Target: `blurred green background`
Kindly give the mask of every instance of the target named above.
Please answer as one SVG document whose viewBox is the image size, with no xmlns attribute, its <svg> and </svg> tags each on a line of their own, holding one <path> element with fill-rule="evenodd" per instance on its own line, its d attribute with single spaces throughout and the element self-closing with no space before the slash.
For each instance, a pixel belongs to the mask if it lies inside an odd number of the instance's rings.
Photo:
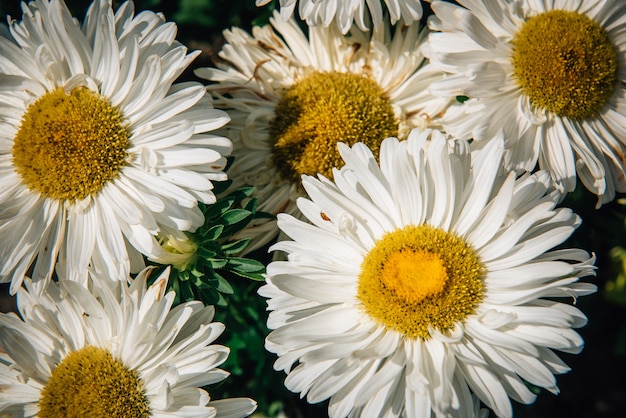
<svg viewBox="0 0 626 418">
<path fill-rule="evenodd" d="M 573 370 L 557 378 L 561 393 L 558 397 L 542 390 L 536 403 L 529 406 L 515 405 L 515 417 L 558 417 L 615 418 L 626 416 L 626 207 L 619 200 L 595 210 L 596 197 L 580 188 L 567 197 L 562 206 L 570 207 L 583 218 L 583 224 L 563 247 L 579 247 L 597 255 L 598 276 L 583 279 L 598 284 L 598 293 L 576 301 L 577 306 L 589 316 L 589 324 L 579 331 L 586 341 L 586 347 L 580 355 L 560 355 Z M 277 416 L 282 410 L 291 418 L 320 417 L 326 416 L 326 404 L 310 406 L 282 386 L 284 375 L 271 369 L 276 356 L 265 352 L 262 342 L 268 330 L 264 326 L 266 317 L 265 301 L 255 293 L 261 284 L 235 277 L 229 279 L 236 292 L 228 298 L 228 307 L 217 309 L 217 319 L 227 324 L 226 331 L 219 342 L 230 347 L 231 353 L 228 362 L 223 367 L 233 374 L 223 384 L 208 389 L 214 399 L 236 396 L 249 396 L 259 401 L 258 415 Z M 146 9 L 163 12 L 167 19 L 178 23 L 178 39 L 192 50 L 202 50 L 201 54 L 181 79 L 194 79 L 192 68 L 212 65 L 223 42 L 221 31 L 232 26 L 239 26 L 248 30 L 254 25 L 267 24 L 273 5 L 256 8 L 253 0 L 141 0 L 135 2 L 136 12 Z M 20 1 L 1 0 L 0 15 L 21 19 Z M 67 2 L 74 15 L 81 20 L 89 4 L 85 1 L 72 0 Z M 12 310 L 7 287 L 2 285 L 2 311 Z M 266 250 L 259 250 L 252 256 L 264 262 L 270 260 Z M 121 2 L 114 2 L 115 7 Z"/>
</svg>

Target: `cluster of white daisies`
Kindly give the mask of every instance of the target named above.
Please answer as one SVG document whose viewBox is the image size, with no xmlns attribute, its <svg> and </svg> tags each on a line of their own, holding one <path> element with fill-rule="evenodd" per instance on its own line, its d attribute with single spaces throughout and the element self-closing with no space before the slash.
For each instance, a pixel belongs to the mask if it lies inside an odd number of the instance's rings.
<svg viewBox="0 0 626 418">
<path fill-rule="evenodd" d="M 227 376 L 219 367 L 229 350 L 213 343 L 224 327 L 212 322 L 214 309 L 195 301 L 174 306 L 166 272 L 149 286 L 144 260 L 168 260 L 158 236 L 194 231 L 205 222 L 197 203 L 214 204 L 213 181 L 232 180 L 231 189 L 253 185 L 260 209 L 277 217 L 257 220 L 240 235 L 252 239 L 247 251 L 269 247 L 277 256 L 267 267 L 266 283 L 259 291 L 270 309 L 266 349 L 278 356 L 275 368 L 286 372 L 285 386 L 313 403 L 327 400 L 330 417 L 485 417 L 487 406 L 499 417 L 512 416 L 511 401 L 533 403 L 535 387 L 558 393 L 555 375 L 570 370 L 555 352 L 579 353 L 584 343 L 575 329 L 586 324 L 586 316 L 569 302 L 595 291 L 595 286 L 577 280 L 594 274 L 594 257 L 583 250 L 559 247 L 582 222 L 575 213 L 557 205 L 579 183 L 598 196 L 598 208 L 626 189 L 626 4 L 620 0 L 484 0 L 432 1 L 428 27 L 419 26 L 424 6 L 419 0 L 282 0 L 268 26 L 227 30 L 217 66 L 194 71 L 209 83 L 175 82 L 196 56 L 175 40 L 176 26 L 149 10 L 136 14 L 131 1 L 113 11 L 110 0 L 95 0 L 80 23 L 60 0 L 36 0 L 23 5 L 23 15 L 0 32 L 0 278 L 18 298 L 19 314 L 0 315 L 0 412 L 15 416 L 237 417 L 251 415 L 257 404 L 246 398 L 212 400 L 203 388 Z M 225 171 L 228 155 L 234 163 Z"/>
</svg>

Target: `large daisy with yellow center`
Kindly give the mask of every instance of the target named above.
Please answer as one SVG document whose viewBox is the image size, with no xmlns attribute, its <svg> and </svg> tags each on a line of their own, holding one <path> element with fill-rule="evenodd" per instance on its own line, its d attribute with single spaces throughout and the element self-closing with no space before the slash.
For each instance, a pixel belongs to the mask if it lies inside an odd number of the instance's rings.
<svg viewBox="0 0 626 418">
<path fill-rule="evenodd" d="M 306 36 L 293 19 L 282 21 L 275 12 L 271 26 L 255 27 L 251 35 L 237 28 L 225 32 L 226 43 L 219 55 L 221 59 L 217 68 L 196 69 L 196 75 L 215 82 L 207 87 L 215 98 L 216 106 L 227 110 L 233 121 L 222 132 L 234 141 L 234 162 L 228 173 L 233 182 L 233 187 L 254 186 L 259 200 L 259 211 L 275 214 L 282 212 L 297 214 L 295 199 L 303 193 L 300 183 L 300 176 L 321 173 L 330 177 L 333 168 L 343 164 L 335 146 L 340 140 L 349 143 L 364 142 L 377 153 L 381 140 L 392 135 L 405 139 L 411 128 L 432 126 L 451 100 L 426 94 L 428 85 L 441 77 L 441 72 L 431 71 L 419 51 L 426 34 L 416 24 L 397 28 L 393 37 L 388 36 L 389 30 L 366 34 L 355 29 L 348 35 L 343 35 L 334 27 L 312 27 Z M 247 250 L 253 250 L 275 238 L 278 232 L 275 222 L 261 221 L 245 232 L 253 241 Z"/>
<path fill-rule="evenodd" d="M 41 290 L 51 277 L 57 261 L 64 277 L 80 281 L 89 265 L 112 279 L 125 280 L 130 270 L 137 272 L 143 265 L 141 255 L 156 256 L 160 251 L 155 236 L 162 226 L 191 232 L 204 223 L 197 201 L 209 204 L 216 200 L 212 192 L 212 180 L 226 180 L 224 154 L 229 153 L 232 145 L 228 139 L 206 133 L 227 123 L 228 115 L 216 109 L 200 83 L 172 83 L 196 56 L 175 40 L 176 27 L 160 14 L 144 11 L 135 16 L 132 2 L 123 3 L 114 14 L 110 1 L 98 0 L 91 5 L 81 26 L 61 0 L 31 2 L 23 5 L 24 15 L 21 21 L 10 20 L 10 38 L 0 37 L 0 179 L 0 281 L 11 281 L 11 292 L 16 293 L 25 274 L 31 266 L 34 286 Z"/>
<path fill-rule="evenodd" d="M 172 307 L 175 297 L 174 292 L 165 293 L 168 279 L 166 271 L 147 287 L 150 270 L 146 269 L 128 284 L 120 281 L 110 284 L 108 279 L 94 276 L 87 278 L 85 287 L 73 281 L 60 280 L 49 285 L 47 292 L 40 296 L 33 292 L 30 279 L 17 293 L 17 303 L 21 319 L 14 313 L 0 315 L 0 413 L 18 417 L 76 417 L 125 417 L 132 418 L 155 417 L 246 417 L 256 409 L 256 402 L 246 398 L 211 400 L 204 387 L 222 381 L 229 374 L 218 368 L 227 358 L 229 349 L 212 343 L 224 330 L 223 324 L 213 322 L 214 308 L 195 301 Z"/>
<path fill-rule="evenodd" d="M 441 416 L 469 417 L 475 415 L 474 395 L 501 417 L 512 416 L 511 400 L 531 404 L 536 396 L 529 388 L 529 384 L 558 393 L 555 375 L 569 370 L 553 351 L 579 353 L 584 342 L 573 329 L 585 325 L 586 317 L 568 302 L 595 291 L 595 286 L 578 282 L 580 277 L 594 274 L 593 259 L 583 249 L 552 249 L 568 238 L 581 222 L 568 208 L 556 208 L 561 194 L 552 187 L 548 173 L 542 171 L 517 178 L 515 174 L 499 175 L 503 151 L 503 137 L 493 139 L 485 148 L 471 156 L 467 142 L 450 142 L 439 131 L 414 131 L 405 142 L 390 137 L 382 143 L 379 162 L 364 144 L 338 146 L 346 165 L 333 172 L 334 180 L 304 176 L 303 184 L 309 196 L 297 202 L 308 223 L 286 214 L 279 215 L 278 225 L 292 240 L 280 241 L 271 248 L 287 253 L 287 261 L 273 261 L 267 268 L 267 283 L 258 292 L 268 299 L 270 333 L 265 347 L 279 356 L 274 368 L 287 372 L 286 386 L 314 403 L 329 399 L 330 417 L 361 416 L 418 417 Z"/>
<path fill-rule="evenodd" d="M 432 2 L 434 14 L 428 22 L 433 31 L 425 50 L 433 65 L 452 74 L 431 86 L 432 93 L 450 96 L 466 95 L 470 98 L 461 105 L 451 108 L 444 120 L 445 129 L 457 137 L 475 139 L 474 146 L 480 148 L 502 128 L 507 138 L 505 160 L 506 168 L 519 171 L 533 170 L 537 165 L 548 172 L 565 192 L 574 191 L 577 176 L 584 186 L 598 196 L 598 206 L 613 200 L 616 192 L 626 192 L 626 49 L 626 4 L 622 1 L 566 0 L 558 2 L 549 1 L 461 0 L 459 6 L 440 1 Z"/>
</svg>

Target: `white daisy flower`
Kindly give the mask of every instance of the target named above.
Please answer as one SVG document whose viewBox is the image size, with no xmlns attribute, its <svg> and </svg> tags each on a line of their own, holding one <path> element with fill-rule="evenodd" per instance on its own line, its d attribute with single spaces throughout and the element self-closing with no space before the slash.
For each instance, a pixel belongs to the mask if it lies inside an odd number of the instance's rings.
<svg viewBox="0 0 626 418">
<path fill-rule="evenodd" d="M 384 14 L 382 2 L 378 0 L 300 0 L 299 4 L 297 0 L 280 0 L 280 17 L 286 21 L 290 19 L 294 13 L 297 2 L 298 4 L 298 15 L 310 26 L 322 25 L 327 28 L 333 21 L 343 34 L 348 32 L 355 22 L 361 30 L 365 31 L 369 29 L 368 21 L 372 20 L 374 28 L 379 28 L 383 26 Z M 420 0 L 385 0 L 384 2 L 392 24 L 401 21 L 405 26 L 421 19 L 423 11 Z M 268 4 L 272 0 L 256 0 L 256 6 L 262 6 Z"/>
<path fill-rule="evenodd" d="M 92 291 L 73 281 L 62 280 L 51 284 L 46 293 L 40 296 L 21 287 L 17 295 L 18 309 L 23 320 L 13 313 L 0 315 L 0 348 L 5 351 L 0 356 L 0 413 L 18 417 L 240 417 L 250 415 L 256 408 L 256 402 L 246 398 L 211 400 L 208 393 L 200 387 L 223 381 L 229 374 L 217 367 L 225 361 L 229 353 L 228 347 L 211 344 L 225 329 L 222 323 L 212 323 L 214 309 L 197 301 L 181 304 L 172 309 L 175 292 L 164 293 L 167 286 L 167 271 L 156 279 L 152 286 L 145 288 L 150 269 L 145 269 L 129 284 L 118 282 L 115 287 L 103 284 L 104 279 L 88 280 Z"/>
<path fill-rule="evenodd" d="M 438 98 L 427 93 L 428 86 L 443 75 L 424 65 L 424 59 L 419 50 L 426 35 L 416 24 L 409 27 L 397 28 L 392 39 L 387 32 L 364 33 L 357 30 L 345 37 L 335 28 L 311 27 L 308 36 L 301 31 L 294 20 L 283 22 L 275 13 L 271 26 L 255 27 L 252 36 L 237 27 L 224 33 L 227 42 L 219 56 L 225 61 L 216 68 L 202 68 L 195 71 L 197 75 L 217 83 L 207 87 L 215 96 L 217 106 L 228 110 L 232 120 L 222 133 L 234 140 L 234 162 L 228 173 L 233 182 L 232 189 L 244 186 L 254 186 L 259 200 L 258 210 L 275 214 L 282 212 L 296 214 L 295 198 L 303 194 L 300 184 L 300 175 L 321 173 L 330 178 L 332 168 L 343 164 L 335 146 L 338 141 L 366 143 L 377 151 L 383 138 L 390 136 L 406 137 L 411 128 L 432 126 L 450 103 L 449 99 Z M 249 252 L 274 238 L 278 232 L 275 222 L 264 221 L 247 231 L 255 239 L 248 248 Z"/>
<path fill-rule="evenodd" d="M 274 261 L 267 268 L 267 284 L 258 292 L 268 299 L 269 318 L 266 348 L 279 356 L 274 368 L 287 372 L 286 387 L 315 403 L 330 398 L 329 416 L 379 417 L 475 416 L 472 393 L 500 417 L 512 416 L 511 399 L 524 403 L 533 403 L 535 396 L 526 383 L 558 393 L 554 375 L 570 370 L 552 350 L 578 354 L 584 342 L 573 329 L 585 325 L 586 317 L 575 307 L 552 299 L 556 297 L 574 298 L 594 292 L 595 285 L 576 283 L 580 277 L 594 274 L 593 259 L 583 249 L 550 250 L 561 243 L 580 225 L 580 219 L 567 208 L 554 208 L 561 195 L 550 187 L 549 175 L 543 171 L 521 177 L 497 175 L 502 158 L 502 138 L 495 139 L 471 159 L 466 142 L 448 143 L 440 131 L 413 132 L 406 142 L 391 137 L 382 143 L 379 166 L 370 150 L 364 144 L 338 145 L 346 166 L 333 172 L 334 180 L 304 176 L 303 184 L 311 199 L 300 198 L 297 205 L 312 225 L 288 215 L 279 215 L 278 225 L 293 241 L 281 241 L 271 248 L 288 253 L 288 261 Z"/>
<path fill-rule="evenodd" d="M 39 291 L 48 282 L 58 258 L 68 280 L 84 280 L 83 273 L 89 264 L 109 277 L 124 280 L 130 269 L 137 272 L 142 266 L 141 253 L 152 256 L 159 252 L 155 236 L 161 225 L 191 232 L 204 222 L 197 202 L 213 203 L 212 180 L 226 180 L 224 154 L 229 153 L 232 145 L 228 139 L 205 133 L 224 125 L 228 120 L 227 114 L 214 108 L 201 83 L 172 83 L 196 56 L 175 40 L 176 25 L 166 22 L 161 14 L 145 11 L 135 16 L 132 2 L 123 3 L 114 15 L 110 1 L 98 0 L 91 5 L 81 27 L 61 0 L 23 3 L 23 21 L 9 20 L 12 39 L 0 37 L 0 188 L 0 281 L 12 280 L 11 293 L 17 291 L 27 270 L 36 259 L 32 279 Z"/>
<path fill-rule="evenodd" d="M 549 172 L 566 192 L 575 190 L 577 173 L 584 186 L 599 197 L 598 206 L 613 200 L 616 191 L 626 192 L 626 87 L 626 19 L 626 3 L 620 0 L 599 1 L 591 0 L 574 0 L 550 1 L 460 0 L 462 7 L 441 1 L 432 2 L 432 8 L 436 15 L 429 21 L 431 29 L 441 31 L 430 35 L 426 53 L 436 67 L 451 72 L 450 76 L 431 86 L 434 93 L 450 96 L 465 95 L 471 98 L 462 105 L 449 110 L 444 125 L 447 131 L 458 137 L 474 139 L 479 148 L 502 128 L 508 140 L 505 161 L 508 170 L 533 170 L 537 164 Z"/>
</svg>

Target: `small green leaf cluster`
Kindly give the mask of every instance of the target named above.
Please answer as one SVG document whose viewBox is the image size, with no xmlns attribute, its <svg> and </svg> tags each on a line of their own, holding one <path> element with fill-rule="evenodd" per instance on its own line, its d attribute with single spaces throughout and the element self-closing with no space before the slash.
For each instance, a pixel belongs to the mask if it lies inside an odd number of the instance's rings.
<svg viewBox="0 0 626 418">
<path fill-rule="evenodd" d="M 205 218 L 205 224 L 193 233 L 188 233 L 188 238 L 197 245 L 196 255 L 181 271 L 172 265 L 169 284 L 170 288 L 176 292 L 176 304 L 193 300 L 200 300 L 207 305 L 227 306 L 227 301 L 224 295 L 231 295 L 235 292 L 228 279 L 239 277 L 255 281 L 264 281 L 265 266 L 262 262 L 239 256 L 249 243 L 249 238 L 236 238 L 237 233 L 243 230 L 253 219 L 270 216 L 257 211 L 257 199 L 251 196 L 254 188 L 249 187 L 239 189 L 218 199 L 216 203 L 209 205 L 199 204 Z"/>
</svg>

